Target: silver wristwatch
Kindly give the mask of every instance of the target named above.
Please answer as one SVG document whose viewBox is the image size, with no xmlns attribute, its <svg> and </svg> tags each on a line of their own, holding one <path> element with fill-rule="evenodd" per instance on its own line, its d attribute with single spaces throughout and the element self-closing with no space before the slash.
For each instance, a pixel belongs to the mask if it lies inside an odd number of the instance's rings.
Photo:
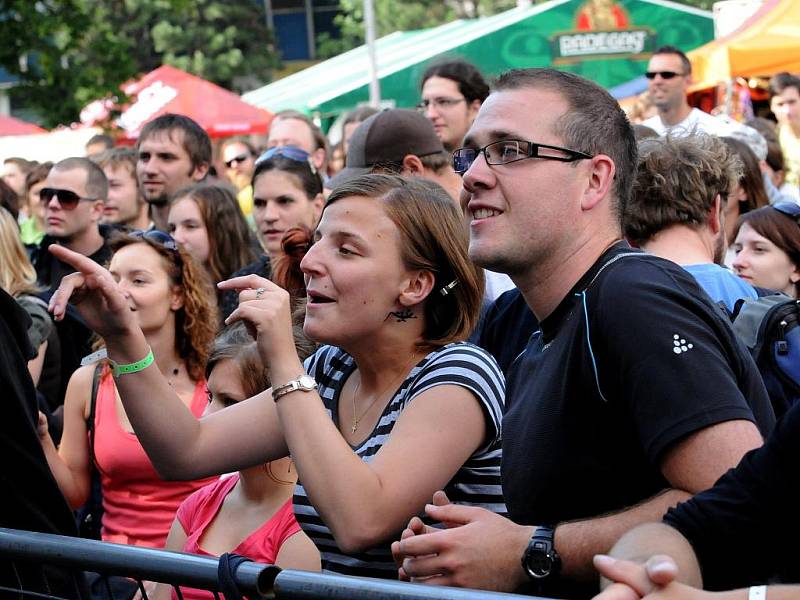
<svg viewBox="0 0 800 600">
<path fill-rule="evenodd" d="M 296 391 L 310 392 L 317 388 L 317 384 L 313 378 L 306 374 L 304 374 L 299 377 L 284 384 L 276 388 L 273 388 L 272 393 L 273 400 L 277 402 L 283 396 Z"/>
</svg>

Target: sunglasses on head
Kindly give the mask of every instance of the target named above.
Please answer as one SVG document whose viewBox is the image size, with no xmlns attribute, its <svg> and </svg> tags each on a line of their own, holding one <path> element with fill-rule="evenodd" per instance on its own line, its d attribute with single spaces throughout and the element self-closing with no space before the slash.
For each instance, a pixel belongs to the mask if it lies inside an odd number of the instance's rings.
<svg viewBox="0 0 800 600">
<path fill-rule="evenodd" d="M 178 256 L 179 256 L 177 243 L 173 237 L 163 231 L 152 229 L 154 230 L 135 230 L 128 233 L 132 237 L 145 239 L 156 243 L 173 252 Z"/>
<path fill-rule="evenodd" d="M 245 161 L 251 157 L 250 153 L 244 153 L 237 156 L 227 161 L 224 161 L 224 163 L 228 169 L 232 168 L 235 164 L 237 165 Z"/>
<path fill-rule="evenodd" d="M 74 210 L 81 200 L 87 200 L 92 201 L 97 199 L 95 198 L 83 197 L 70 190 L 46 187 L 41 189 L 40 193 L 40 197 L 47 205 L 55 196 L 63 210 Z"/>
<path fill-rule="evenodd" d="M 262 162 L 275 157 L 283 157 L 298 162 L 307 163 L 311 170 L 315 175 L 317 172 L 315 167 L 311 161 L 311 155 L 305 151 L 299 148 L 288 146 L 277 146 L 269 149 L 259 156 L 255 164 L 257 165 Z"/>
<path fill-rule="evenodd" d="M 672 71 L 648 71 L 644 74 L 647 79 L 652 80 L 658 75 L 663 79 L 668 80 L 674 78 L 678 76 L 682 76 L 685 74 Z"/>
<path fill-rule="evenodd" d="M 800 224 L 800 205 L 790 202 L 780 202 L 770 206 L 773 207 L 772 208 L 781 213 L 788 216 L 796 221 Z"/>
</svg>

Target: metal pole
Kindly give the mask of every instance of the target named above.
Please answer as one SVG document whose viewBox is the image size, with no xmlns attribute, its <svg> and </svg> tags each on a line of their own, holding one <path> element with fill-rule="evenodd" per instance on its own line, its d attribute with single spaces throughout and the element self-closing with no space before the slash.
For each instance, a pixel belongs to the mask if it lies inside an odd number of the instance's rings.
<svg viewBox="0 0 800 600">
<path fill-rule="evenodd" d="M 266 27 L 270 30 L 274 30 L 274 21 L 271 0 L 263 0 L 263 2 L 265 13 L 265 19 Z"/>
<path fill-rule="evenodd" d="M 377 64 L 375 44 L 375 20 L 374 9 L 372 0 L 364 0 L 364 21 L 366 33 L 366 41 L 369 64 L 370 83 L 369 86 L 370 98 L 369 102 L 372 107 L 379 108 L 380 102 L 380 86 L 377 73 Z"/>
<path fill-rule="evenodd" d="M 315 59 L 315 28 L 312 0 L 305 0 L 305 12 L 307 36 L 307 44 L 308 54 L 310 59 Z"/>
</svg>

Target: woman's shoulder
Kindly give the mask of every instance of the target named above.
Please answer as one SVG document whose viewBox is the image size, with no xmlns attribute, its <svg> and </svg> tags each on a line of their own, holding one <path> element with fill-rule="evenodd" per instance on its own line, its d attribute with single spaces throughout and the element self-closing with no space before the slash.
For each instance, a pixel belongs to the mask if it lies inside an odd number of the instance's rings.
<svg viewBox="0 0 800 600">
<path fill-rule="evenodd" d="M 304 364 L 307 373 L 312 376 L 324 374 L 331 375 L 337 372 L 343 372 L 352 365 L 353 359 L 347 352 L 338 347 L 330 345 L 322 345 L 311 355 L 305 359 Z"/>
<path fill-rule="evenodd" d="M 436 349 L 427 355 L 424 366 L 428 368 L 458 367 L 464 369 L 470 369 L 484 372 L 493 376 L 502 375 L 495 359 L 489 352 L 469 342 L 464 341 L 451 343 Z"/>
</svg>

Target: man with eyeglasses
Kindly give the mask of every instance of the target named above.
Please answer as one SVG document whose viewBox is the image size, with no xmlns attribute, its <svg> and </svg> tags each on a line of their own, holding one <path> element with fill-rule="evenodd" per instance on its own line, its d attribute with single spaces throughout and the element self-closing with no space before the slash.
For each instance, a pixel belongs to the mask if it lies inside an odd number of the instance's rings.
<svg viewBox="0 0 800 600">
<path fill-rule="evenodd" d="M 48 175 L 40 196 L 45 208 L 45 236 L 32 255 L 32 261 L 37 273 L 37 283 L 44 289 L 43 298 L 47 301 L 65 275 L 74 272 L 74 268 L 54 257 L 47 249 L 51 244 L 57 243 L 90 258 L 100 264 L 106 264 L 111 258 L 111 252 L 106 239 L 111 233 L 111 226 L 99 224 L 103 216 L 104 203 L 108 193 L 108 181 L 102 169 L 89 159 L 81 157 L 66 158 L 55 164 Z M 90 341 L 92 334 L 76 311 L 71 310 L 65 319 L 56 323 L 60 345 L 60 386 L 59 400 L 62 404 L 70 375 L 80 366 L 80 360 L 91 352 Z M 59 416 L 56 412 L 55 431 L 60 431 Z"/>
<path fill-rule="evenodd" d="M 424 73 L 421 82 L 421 100 L 417 107 L 431 122 L 437 135 L 447 150 L 451 151 L 460 146 L 465 134 L 474 120 L 482 103 L 489 94 L 489 87 L 478 69 L 473 65 L 465 61 L 456 59 L 449 59 L 432 64 Z"/>
<path fill-rule="evenodd" d="M 455 170 L 464 172 L 462 205 L 470 219 L 470 257 L 480 266 L 509 274 L 541 326 L 508 370 L 503 431 L 502 483 L 510 520 L 476 507 L 453 505 L 439 492 L 425 509 L 428 516 L 449 526 L 445 531 L 429 528 L 415 517 L 393 548 L 403 575 L 430 583 L 506 591 L 519 589 L 550 597 L 587 598 L 599 589 L 591 557 L 608 551 L 622 533 L 639 523 L 658 520 L 670 506 L 709 486 L 769 432 L 775 420 L 763 384 L 749 377 L 756 365 L 738 344 L 726 318 L 704 295 L 691 275 L 673 263 L 635 250 L 622 240 L 620 214 L 631 192 L 638 153 L 633 131 L 617 102 L 604 89 L 576 75 L 551 69 L 520 69 L 501 74 L 454 158 Z M 519 325 L 509 321 L 507 332 Z"/>
<path fill-rule="evenodd" d="M 668 133 L 675 135 L 688 135 L 695 132 L 707 133 L 722 136 L 730 134 L 737 126 L 731 119 L 713 116 L 689 105 L 687 99 L 688 88 L 691 83 L 691 63 L 685 53 L 673 46 L 662 46 L 655 51 L 650 60 L 645 74 L 648 80 L 648 90 L 652 100 L 658 111 L 657 115 L 646 120 L 642 124 L 653 129 L 660 135 Z"/>
</svg>

